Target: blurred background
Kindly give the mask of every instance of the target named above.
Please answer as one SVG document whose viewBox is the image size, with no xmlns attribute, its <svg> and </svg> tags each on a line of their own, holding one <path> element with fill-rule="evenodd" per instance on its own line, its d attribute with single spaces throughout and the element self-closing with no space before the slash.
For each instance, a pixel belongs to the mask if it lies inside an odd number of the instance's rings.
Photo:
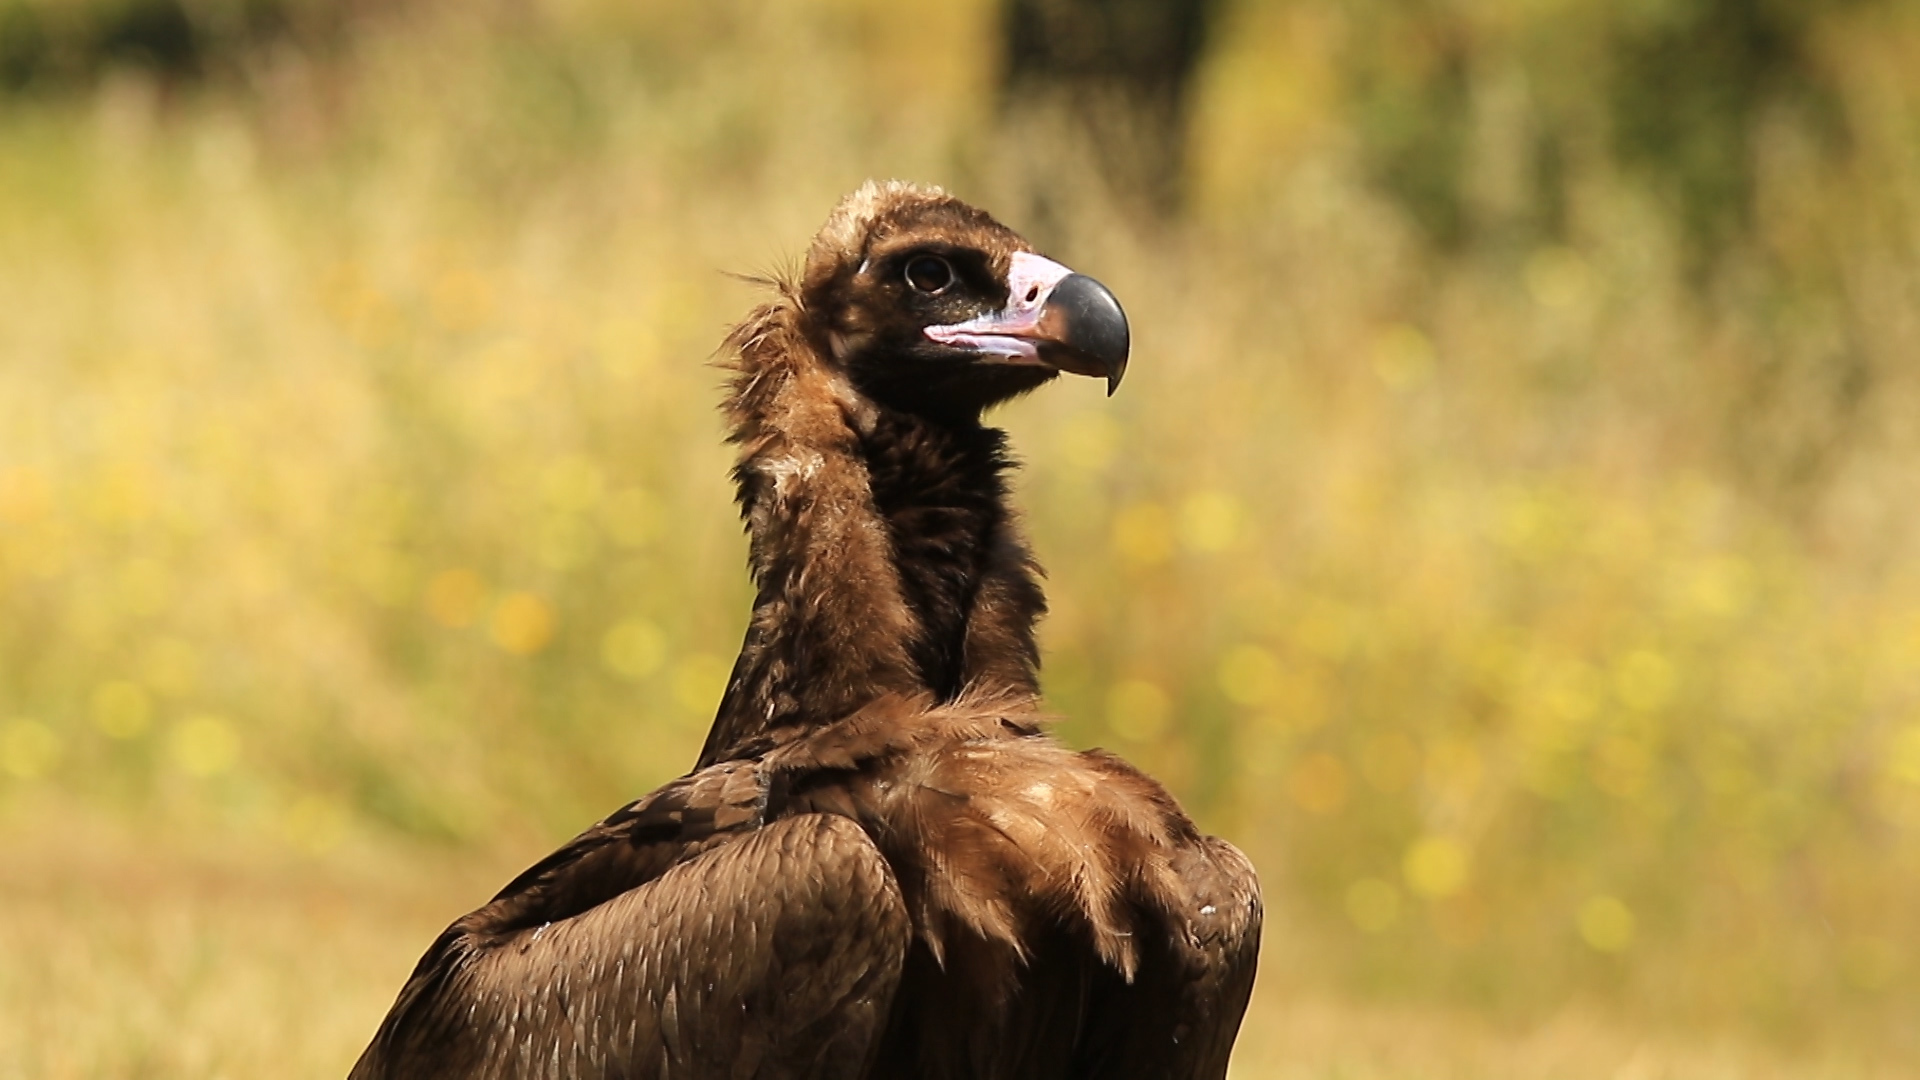
<svg viewBox="0 0 1920 1080">
<path fill-rule="evenodd" d="M 907 6 L 879 0 L 0 0 L 0 1077 L 343 1076 L 431 936 L 553 845 L 692 764 L 750 603 L 709 359 L 756 291 L 729 275 L 790 267 L 835 199 L 870 175 L 933 181 L 983 205 L 1123 298 L 1138 334 L 1128 385 L 1110 402 L 1091 381 L 1054 387 L 1001 413 L 1027 463 L 1018 494 L 1051 577 L 1046 686 L 1066 740 L 1121 750 L 1257 860 L 1269 900 L 1266 954 L 1235 1077 L 1893 1077 L 1920 1068 L 1920 55 L 1920 9 L 1892 0 L 956 0 Z"/>
</svg>

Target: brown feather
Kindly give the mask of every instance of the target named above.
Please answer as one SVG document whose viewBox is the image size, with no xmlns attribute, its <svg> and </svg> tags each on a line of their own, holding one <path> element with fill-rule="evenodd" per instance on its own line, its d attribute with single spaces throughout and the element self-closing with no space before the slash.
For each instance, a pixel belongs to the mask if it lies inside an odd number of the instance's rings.
<svg viewBox="0 0 1920 1080">
<path fill-rule="evenodd" d="M 734 375 L 725 407 L 739 453 L 734 473 L 757 595 L 740 656 L 695 771 L 624 807 L 515 879 L 487 905 L 455 922 L 427 952 L 353 1074 L 355 1080 L 427 1077 L 1221 1077 L 1251 986 L 1261 915 L 1253 868 L 1228 843 L 1201 835 L 1161 786 L 1114 755 L 1069 750 L 1045 734 L 1033 624 L 1045 609 L 1036 565 L 1007 503 L 1005 437 L 978 422 L 979 407 L 1038 384 L 1020 369 L 944 369 L 917 385 L 889 348 L 919 333 L 865 268 L 934 244 L 983 279 L 966 303 L 1006 304 L 1008 264 L 1026 244 L 986 215 L 933 189 L 870 184 L 846 198 L 814 241 L 805 269 L 729 335 Z"/>
</svg>

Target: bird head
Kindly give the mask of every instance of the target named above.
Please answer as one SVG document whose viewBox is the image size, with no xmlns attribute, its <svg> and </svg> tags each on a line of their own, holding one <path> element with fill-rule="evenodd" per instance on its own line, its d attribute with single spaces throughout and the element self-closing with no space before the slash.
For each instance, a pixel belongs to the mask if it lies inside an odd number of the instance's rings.
<svg viewBox="0 0 1920 1080">
<path fill-rule="evenodd" d="M 1036 253 L 1024 239 L 985 213 L 938 190 L 896 182 L 867 184 L 842 200 L 811 245 L 799 295 L 810 335 L 861 392 L 884 404 L 923 415 L 977 416 L 980 410 L 1038 387 L 1062 371 L 1106 378 L 1110 394 L 1125 372 L 1129 348 L 1128 321 L 1113 294 L 1098 282 Z"/>
</svg>

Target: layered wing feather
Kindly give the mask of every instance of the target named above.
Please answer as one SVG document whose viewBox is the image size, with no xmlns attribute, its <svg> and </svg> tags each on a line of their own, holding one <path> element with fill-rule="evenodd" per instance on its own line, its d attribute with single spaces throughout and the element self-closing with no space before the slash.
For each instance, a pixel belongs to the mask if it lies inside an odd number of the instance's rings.
<svg viewBox="0 0 1920 1080">
<path fill-rule="evenodd" d="M 1224 842 L 1200 835 L 1160 785 L 1110 754 L 1073 752 L 1044 735 L 1026 698 L 974 698 L 948 705 L 886 696 L 842 721 L 801 733 L 774 732 L 756 757 L 703 768 L 624 808 L 522 874 L 488 905 L 457 922 L 428 950 L 352 1080 L 440 1077 L 857 1077 L 875 1075 L 1219 1078 L 1250 988 L 1260 923 L 1258 888 L 1246 859 Z"/>
<path fill-rule="evenodd" d="M 909 939 L 907 911 L 892 873 L 859 826 L 841 817 L 808 814 L 773 822 L 744 821 L 732 828 L 689 827 L 690 837 L 660 838 L 657 807 L 643 803 L 591 831 L 523 876 L 493 903 L 456 923 L 429 949 L 351 1079 L 468 1078 L 848 1078 L 864 1076 L 897 986 Z M 669 788 L 667 802 L 687 791 Z"/>
</svg>

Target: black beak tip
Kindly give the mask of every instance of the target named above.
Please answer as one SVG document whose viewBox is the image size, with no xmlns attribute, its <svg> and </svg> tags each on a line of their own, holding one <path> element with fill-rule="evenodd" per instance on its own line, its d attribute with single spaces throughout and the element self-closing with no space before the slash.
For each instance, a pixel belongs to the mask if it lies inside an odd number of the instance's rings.
<svg viewBox="0 0 1920 1080">
<path fill-rule="evenodd" d="M 1066 328 L 1064 344 L 1092 361 L 1107 378 L 1109 396 L 1117 389 L 1126 368 L 1130 350 L 1130 331 L 1124 311 L 1111 291 L 1092 277 L 1076 273 L 1062 279 L 1049 297 L 1048 306 L 1061 310 Z"/>
</svg>

